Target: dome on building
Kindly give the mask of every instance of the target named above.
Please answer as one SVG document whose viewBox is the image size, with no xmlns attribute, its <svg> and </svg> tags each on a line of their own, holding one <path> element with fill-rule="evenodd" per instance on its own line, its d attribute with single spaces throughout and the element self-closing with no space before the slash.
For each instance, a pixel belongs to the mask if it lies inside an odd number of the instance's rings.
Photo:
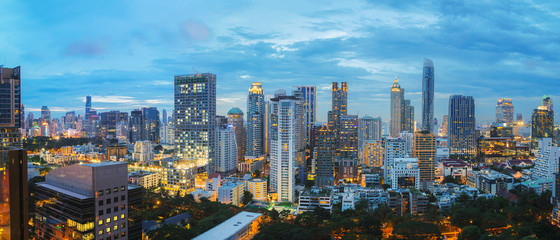
<svg viewBox="0 0 560 240">
<path fill-rule="evenodd" d="M 243 114 L 242 110 L 238 108 L 235 107 L 231 109 L 227 112 L 228 116 L 230 114 Z"/>
</svg>

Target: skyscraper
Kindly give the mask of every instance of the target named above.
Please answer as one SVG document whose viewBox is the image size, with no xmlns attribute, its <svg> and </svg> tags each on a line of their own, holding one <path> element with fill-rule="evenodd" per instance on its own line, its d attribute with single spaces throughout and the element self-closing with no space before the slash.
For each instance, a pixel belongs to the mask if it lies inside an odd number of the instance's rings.
<svg viewBox="0 0 560 240">
<path fill-rule="evenodd" d="M 448 119 L 448 115 L 444 115 L 443 118 L 441 130 L 441 134 L 439 135 L 443 136 L 447 136 L 448 134 L 448 127 L 449 123 Z"/>
<path fill-rule="evenodd" d="M 163 109 L 162 112 L 162 123 L 163 125 L 167 125 L 168 121 L 166 109 Z"/>
<path fill-rule="evenodd" d="M 334 157 L 336 152 L 335 141 L 335 135 L 334 131 L 327 126 L 323 126 L 315 131 L 315 144 L 314 153 L 315 171 L 316 175 L 315 180 L 315 185 L 320 187 L 325 186 L 334 186 Z"/>
<path fill-rule="evenodd" d="M 10 146 L 21 147 L 21 129 L 23 124 L 22 119 L 21 89 L 20 68 L 19 66 L 15 68 L 2 68 L 0 65 L 0 91 L 4 94 L 0 94 L 0 139 L 1 141 L 0 146 Z"/>
<path fill-rule="evenodd" d="M 238 158 L 238 162 L 242 162 L 244 160 L 246 149 L 246 142 L 245 138 L 246 134 L 244 123 L 243 112 L 238 108 L 233 108 L 228 111 L 227 116 L 228 122 L 228 126 L 234 129 L 238 152 L 237 154 Z"/>
<path fill-rule="evenodd" d="M 498 101 L 496 107 L 496 122 L 499 123 L 508 123 L 508 124 L 513 122 L 513 117 L 514 107 L 512 103 L 512 100 L 508 98 L 504 98 L 502 99 L 498 99 Z"/>
<path fill-rule="evenodd" d="M 394 160 L 397 158 L 403 158 L 407 157 L 406 152 L 406 144 L 405 140 L 398 138 L 387 138 L 385 141 L 385 146 L 384 169 L 384 177 L 385 183 L 390 184 L 392 171 L 392 167 L 394 166 Z"/>
<path fill-rule="evenodd" d="M 341 82 L 340 88 L 337 82 L 332 82 L 332 109 L 329 113 L 329 127 L 333 128 L 337 134 L 340 130 L 340 119 L 342 115 L 347 115 L 347 82 Z"/>
<path fill-rule="evenodd" d="M 543 106 L 547 108 L 550 111 L 554 111 L 553 106 L 553 102 L 551 98 L 546 96 L 547 95 L 543 96 Z"/>
<path fill-rule="evenodd" d="M 424 58 L 423 70 L 422 93 L 422 130 L 426 130 L 433 133 L 434 103 L 434 66 L 432 60 Z"/>
<path fill-rule="evenodd" d="M 278 91 L 274 98 L 271 99 L 270 120 L 270 131 L 269 135 L 271 147 L 270 170 L 270 185 L 272 190 L 278 192 L 278 201 L 281 202 L 287 201 L 292 202 L 295 196 L 295 178 L 296 160 L 297 144 L 298 140 L 297 125 L 298 117 L 296 113 L 300 103 L 294 96 L 286 96 L 285 91 Z"/>
<path fill-rule="evenodd" d="M 50 123 L 51 121 L 51 113 L 50 109 L 46 106 L 42 106 L 41 111 L 41 117 L 44 123 L 45 122 Z"/>
<path fill-rule="evenodd" d="M 532 148 L 535 149 L 538 145 L 539 139 L 544 138 L 552 138 L 554 130 L 554 112 L 550 110 L 548 106 L 539 106 L 538 108 L 533 110 L 531 126 L 531 140 Z"/>
<path fill-rule="evenodd" d="M 28 210 L 28 197 L 27 154 L 25 150 L 17 150 L 11 147 L 0 147 L 0 239 L 11 240 L 29 239 L 28 226 L 28 221 L 29 217 Z"/>
<path fill-rule="evenodd" d="M 174 108 L 175 118 L 175 153 L 177 158 L 195 161 L 197 167 L 207 167 L 207 172 L 212 172 L 211 166 L 213 155 L 213 147 L 215 139 L 216 99 L 216 75 L 208 73 L 174 76 L 175 94 Z"/>
<path fill-rule="evenodd" d="M 343 115 L 340 119 L 341 124 L 340 125 L 340 131 L 338 136 L 339 144 L 339 149 L 340 157 L 343 158 L 357 159 L 358 155 L 358 115 Z"/>
<path fill-rule="evenodd" d="M 423 132 L 414 132 L 413 157 L 418 158 L 418 162 L 420 170 L 420 183 L 435 181 L 435 164 L 436 166 L 435 157 L 436 148 L 435 145 L 435 134 L 431 133 Z M 423 187 L 428 185 L 422 184 Z"/>
<path fill-rule="evenodd" d="M 300 92 L 303 98 L 303 112 L 304 116 L 303 116 L 305 132 L 305 141 L 308 146 L 310 144 L 311 132 L 312 128 L 316 121 L 316 86 L 296 86 L 296 90 Z"/>
<path fill-rule="evenodd" d="M 363 148 L 364 141 L 377 140 L 381 140 L 382 134 L 382 121 L 380 117 L 374 118 L 369 116 L 365 116 L 358 119 L 358 148 L 360 152 Z"/>
<path fill-rule="evenodd" d="M 90 119 L 91 111 L 91 96 L 87 95 L 89 96 L 86 96 L 85 113 L 85 119 Z"/>
<path fill-rule="evenodd" d="M 476 134 L 475 104 L 473 96 L 452 95 L 449 100 L 449 108 L 448 133 L 449 137 L 448 143 L 451 154 L 468 155 L 473 156 L 476 151 Z"/>
<path fill-rule="evenodd" d="M 133 110 L 130 115 L 129 122 L 129 139 L 130 143 L 134 143 L 137 141 L 143 140 L 142 137 L 142 132 L 143 128 L 142 126 L 143 122 L 142 111 L 140 110 Z"/>
<path fill-rule="evenodd" d="M 261 83 L 254 82 L 249 90 L 249 93 L 247 101 L 247 127 L 246 131 L 247 133 L 246 142 L 247 140 L 246 147 L 247 147 L 246 156 L 258 157 L 264 154 L 265 140 L 265 125 L 264 127 L 265 119 L 265 109 L 264 92 Z"/>
<path fill-rule="evenodd" d="M 216 129 L 215 155 L 214 160 L 214 171 L 224 173 L 229 173 L 237 171 L 238 153 L 237 144 L 235 138 L 235 131 L 231 127 L 226 129 Z"/>
<path fill-rule="evenodd" d="M 395 78 L 394 82 L 391 88 L 391 109 L 390 132 L 389 136 L 396 137 L 401 132 L 403 123 L 402 116 L 403 118 L 404 89 L 401 88 L 396 77 Z"/>
<path fill-rule="evenodd" d="M 401 131 L 407 131 L 412 133 L 415 129 L 414 112 L 414 106 L 411 105 L 411 101 L 409 100 L 404 100 L 403 102 L 403 106 L 402 115 L 403 113 L 402 120 L 402 124 Z M 403 90 L 403 95 L 404 93 L 404 88 Z"/>
<path fill-rule="evenodd" d="M 142 135 L 142 140 L 148 140 L 154 143 L 159 143 L 160 129 L 160 119 L 159 112 L 156 107 L 145 107 L 141 109 L 142 111 L 142 121 L 143 119 L 142 126 L 143 130 L 142 131 L 143 137 Z"/>
</svg>

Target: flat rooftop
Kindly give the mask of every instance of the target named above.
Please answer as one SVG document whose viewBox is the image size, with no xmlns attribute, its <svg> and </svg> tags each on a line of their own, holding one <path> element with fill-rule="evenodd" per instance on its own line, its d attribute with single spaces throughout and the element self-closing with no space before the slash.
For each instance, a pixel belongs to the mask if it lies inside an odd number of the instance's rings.
<svg viewBox="0 0 560 240">
<path fill-rule="evenodd" d="M 64 189 L 60 188 L 44 182 L 41 182 L 36 184 L 49 189 L 50 189 L 63 194 L 77 198 L 82 200 L 94 197 L 92 196 L 88 196 L 77 193 Z"/>
<path fill-rule="evenodd" d="M 244 211 L 230 218 L 224 222 L 213 228 L 194 238 L 193 240 L 197 239 L 198 240 L 208 239 L 217 240 L 226 239 L 230 237 L 236 233 L 250 224 L 262 215 L 261 213 L 256 213 Z"/>
<path fill-rule="evenodd" d="M 127 164 L 126 162 L 101 162 L 97 163 L 93 163 L 83 164 L 83 166 L 93 167 L 97 167 L 110 166 L 114 165 Z"/>
</svg>

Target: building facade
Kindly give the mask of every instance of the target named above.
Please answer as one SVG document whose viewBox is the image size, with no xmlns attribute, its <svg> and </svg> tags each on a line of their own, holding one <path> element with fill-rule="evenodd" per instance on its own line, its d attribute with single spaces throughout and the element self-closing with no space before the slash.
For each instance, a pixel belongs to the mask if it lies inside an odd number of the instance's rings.
<svg viewBox="0 0 560 240">
<path fill-rule="evenodd" d="M 418 162 L 420 170 L 420 182 L 433 182 L 435 179 L 435 165 L 436 167 L 435 156 L 436 151 L 435 142 L 435 136 L 433 133 L 423 132 L 416 132 L 414 135 L 414 143 L 413 152 L 412 156 L 418 159 Z"/>
<path fill-rule="evenodd" d="M 449 98 L 449 112 L 448 129 L 449 138 L 448 142 L 451 154 L 457 154 L 461 155 L 474 156 L 476 152 L 476 130 L 475 107 L 474 97 L 470 96 L 454 95 Z"/>
<path fill-rule="evenodd" d="M 315 131 L 315 138 L 316 136 L 314 152 L 315 174 L 316 174 L 315 181 L 315 185 L 320 187 L 327 186 L 334 186 L 334 158 L 336 153 L 335 140 L 335 131 L 327 126 L 323 126 Z"/>
<path fill-rule="evenodd" d="M 21 138 L 21 130 L 23 122 L 23 114 L 22 116 L 23 107 L 21 100 L 21 76 L 20 67 L 10 68 L 2 68 L 0 65 L 0 89 L 2 93 L 0 96 L 0 139 L 1 141 L 0 146 L 5 146 L 22 147 Z"/>
<path fill-rule="evenodd" d="M 382 139 L 382 121 L 380 117 L 376 118 L 366 116 L 358 119 L 358 146 L 359 150 L 363 149 L 364 142 L 373 140 L 378 141 Z"/>
<path fill-rule="evenodd" d="M 432 60 L 424 58 L 423 70 L 422 93 L 422 130 L 426 130 L 433 133 L 434 113 L 434 66 Z"/>
<path fill-rule="evenodd" d="M 235 138 L 237 145 L 238 152 L 237 154 L 238 158 L 238 162 L 242 162 L 244 160 L 246 149 L 246 132 L 244 124 L 244 115 L 242 111 L 238 108 L 233 108 L 228 111 L 227 117 L 228 121 L 228 128 L 232 128 L 235 133 Z"/>
<path fill-rule="evenodd" d="M 249 93 L 247 101 L 247 111 L 246 148 L 246 156 L 258 157 L 264 154 L 265 142 L 265 108 L 264 91 L 261 84 L 257 82 L 254 82 L 249 90 Z"/>
<path fill-rule="evenodd" d="M 408 157 L 406 154 L 406 143 L 403 139 L 397 138 L 387 138 L 385 141 L 385 146 L 384 169 L 384 180 L 386 184 L 391 184 L 392 174 L 392 169 L 394 165 L 394 160 L 397 158 L 403 158 Z"/>
<path fill-rule="evenodd" d="M 296 90 L 300 92 L 302 96 L 303 100 L 303 115 L 305 132 L 305 137 L 304 142 L 305 140 L 306 145 L 310 145 L 311 139 L 312 138 L 311 133 L 313 127 L 316 121 L 316 95 L 317 93 L 316 86 L 296 86 Z"/>
<path fill-rule="evenodd" d="M 513 121 L 514 107 L 511 99 L 509 98 L 501 98 L 503 99 L 498 99 L 496 106 L 496 122 L 499 123 L 509 123 L 507 124 L 513 123 Z"/>
<path fill-rule="evenodd" d="M 401 88 L 398 82 L 397 78 L 395 78 L 394 82 L 391 88 L 391 108 L 390 115 L 391 113 L 390 126 L 390 137 L 397 137 L 400 132 L 401 132 L 403 124 L 403 117 L 404 89 Z"/>
<path fill-rule="evenodd" d="M 227 129 L 216 129 L 216 141 L 214 145 L 215 146 L 214 169 L 215 172 L 228 173 L 234 172 L 237 170 L 238 156 L 237 157 L 238 151 L 236 140 L 235 137 L 236 132 L 231 128 Z"/>
</svg>

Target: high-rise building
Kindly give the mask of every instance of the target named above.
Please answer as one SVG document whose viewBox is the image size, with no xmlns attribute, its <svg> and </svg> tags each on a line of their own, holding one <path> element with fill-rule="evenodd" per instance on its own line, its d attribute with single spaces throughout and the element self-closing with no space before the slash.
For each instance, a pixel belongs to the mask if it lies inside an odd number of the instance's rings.
<svg viewBox="0 0 560 240">
<path fill-rule="evenodd" d="M 306 145 L 309 145 L 311 140 L 311 132 L 314 125 L 316 121 L 316 86 L 296 86 L 296 90 L 300 92 L 303 98 L 303 115 L 305 134 L 305 141 Z"/>
<path fill-rule="evenodd" d="M 339 148 L 338 150 L 341 158 L 346 158 L 357 159 L 358 155 L 358 115 L 343 115 L 340 119 L 341 124 L 340 125 L 340 129 L 338 137 L 339 143 Z"/>
<path fill-rule="evenodd" d="M 22 120 L 23 118 L 22 114 L 21 93 L 21 88 L 20 67 L 12 68 L 2 68 L 0 65 L 0 90 L 3 94 L 0 95 L 1 108 L 0 109 L 0 139 L 1 141 L 0 146 L 9 146 L 20 147 L 22 146 L 21 139 L 21 129 L 23 124 Z"/>
<path fill-rule="evenodd" d="M 238 162 L 242 162 L 244 160 L 246 149 L 246 139 L 245 141 L 246 133 L 244 124 L 243 111 L 238 108 L 233 108 L 228 111 L 227 115 L 228 127 L 233 129 L 235 133 L 235 137 L 237 145 L 238 153 L 237 151 Z"/>
<path fill-rule="evenodd" d="M 142 123 L 143 125 L 143 120 L 142 111 L 140 110 L 133 110 L 130 115 L 129 122 L 129 139 L 130 143 L 134 143 L 143 139 L 143 133 L 142 135 L 143 128 Z"/>
<path fill-rule="evenodd" d="M 335 138 L 335 132 L 327 126 L 323 126 L 315 131 L 315 146 L 314 151 L 315 175 L 316 173 L 315 181 L 315 185 L 320 187 L 325 186 L 334 186 L 334 157 L 336 153 Z"/>
<path fill-rule="evenodd" d="M 216 141 L 214 145 L 215 149 L 214 164 L 213 162 L 215 172 L 228 173 L 234 172 L 237 170 L 238 156 L 237 157 L 238 152 L 234 129 L 229 128 L 227 129 L 216 129 L 216 133 L 215 137 Z"/>
<path fill-rule="evenodd" d="M 503 99 L 498 99 L 496 106 L 496 122 L 499 123 L 508 123 L 508 124 L 513 122 L 513 117 L 514 107 L 511 99 L 507 98 L 501 98 Z"/>
<path fill-rule="evenodd" d="M 347 84 L 346 82 L 341 82 L 340 88 L 338 82 L 333 82 L 331 90 L 332 90 L 332 110 L 328 112 L 328 124 L 331 129 L 334 130 L 336 135 L 335 140 L 335 145 L 337 146 L 337 150 L 339 150 L 339 134 L 341 130 L 341 116 L 347 115 Z"/>
<path fill-rule="evenodd" d="M 518 124 L 522 124 L 523 122 L 523 117 L 522 113 L 517 113 L 516 117 L 516 121 Z"/>
<path fill-rule="evenodd" d="M 137 141 L 134 146 L 134 151 L 132 155 L 134 161 L 137 161 L 141 163 L 146 163 L 150 161 L 154 160 L 154 154 L 152 145 L 150 141 Z"/>
<path fill-rule="evenodd" d="M 546 96 L 547 95 L 543 96 L 543 102 L 542 106 L 547 107 L 545 108 L 549 110 L 550 111 L 554 111 L 553 106 L 553 102 L 551 98 Z"/>
<path fill-rule="evenodd" d="M 162 112 L 162 123 L 163 125 L 167 125 L 168 121 L 167 113 L 166 109 L 163 109 Z"/>
<path fill-rule="evenodd" d="M 0 147 L 0 239 L 11 240 L 29 239 L 28 226 L 28 221 L 29 217 L 28 210 L 28 195 L 27 156 L 26 151 L 8 147 Z"/>
<path fill-rule="evenodd" d="M 366 116 L 358 119 L 358 147 L 360 152 L 363 148 L 364 142 L 367 141 L 373 140 L 377 141 L 381 140 L 382 136 L 382 122 L 381 117 L 375 118 L 368 116 Z"/>
<path fill-rule="evenodd" d="M 419 160 L 416 158 L 397 158 L 394 160 L 391 177 L 391 188 L 393 189 L 406 188 L 404 189 L 411 188 L 419 188 L 420 184 L 421 172 L 419 165 Z"/>
<path fill-rule="evenodd" d="M 216 75 L 208 73 L 195 74 L 179 76 L 175 76 L 175 153 L 177 158 L 195 161 L 198 167 L 211 167 L 215 137 L 216 99 Z M 210 173 L 213 169 L 207 169 Z"/>
<path fill-rule="evenodd" d="M 370 167 L 383 167 L 383 166 L 384 153 L 382 144 L 384 143 L 380 140 L 367 140 L 363 142 L 362 150 L 360 152 L 360 165 Z"/>
<path fill-rule="evenodd" d="M 126 112 L 121 112 L 117 110 L 113 111 L 107 112 L 104 112 L 100 114 L 99 131 L 100 131 L 99 135 L 103 137 L 112 138 L 118 137 L 117 132 L 117 126 L 121 123 L 128 125 L 128 113 Z"/>
<path fill-rule="evenodd" d="M 246 130 L 247 134 L 246 141 L 246 147 L 247 149 L 245 155 L 254 157 L 258 157 L 264 154 L 265 142 L 265 110 L 264 91 L 261 84 L 262 83 L 254 82 L 249 90 L 249 93 L 247 101 L 247 126 Z"/>
<path fill-rule="evenodd" d="M 404 93 L 404 89 L 401 88 L 396 77 L 395 78 L 394 82 L 391 88 L 391 109 L 390 132 L 389 136 L 396 137 L 401 132 L 403 124 L 403 113 Z"/>
<path fill-rule="evenodd" d="M 554 112 L 550 110 L 548 106 L 539 106 L 538 108 L 533 110 L 531 126 L 531 137 L 532 141 L 531 141 L 533 149 L 537 147 L 538 141 L 541 138 L 552 138 L 554 130 Z"/>
<path fill-rule="evenodd" d="M 415 132 L 414 135 L 413 153 L 412 156 L 418 159 L 419 169 L 420 167 L 420 181 L 424 188 L 425 182 L 433 182 L 435 179 L 435 168 L 436 164 L 435 157 L 436 150 L 435 141 L 435 134 L 426 132 Z"/>
<path fill-rule="evenodd" d="M 142 111 L 142 131 L 143 137 L 142 135 L 142 140 L 146 140 L 150 141 L 154 143 L 159 143 L 160 118 L 159 113 L 156 107 L 145 107 L 141 109 Z"/>
<path fill-rule="evenodd" d="M 448 134 L 448 127 L 449 123 L 448 119 L 448 115 L 444 115 L 443 118 L 441 130 L 441 132 L 440 136 L 447 136 Z"/>
<path fill-rule="evenodd" d="M 270 172 L 270 182 L 271 190 L 276 191 L 278 195 L 278 201 L 282 202 L 284 201 L 293 202 L 295 195 L 295 175 L 297 151 L 298 135 L 297 129 L 298 121 L 297 110 L 300 106 L 300 102 L 293 96 L 286 96 L 285 91 L 278 91 L 274 98 L 271 99 L 270 120 L 270 131 L 269 135 L 271 147 Z"/>
<path fill-rule="evenodd" d="M 414 110 L 414 106 L 411 105 L 411 101 L 409 100 L 404 100 L 403 102 L 403 106 L 402 115 L 403 113 L 402 120 L 402 124 L 401 131 L 403 131 L 414 132 L 415 128 Z M 404 88 L 403 90 L 403 95 L 404 93 Z"/>
<path fill-rule="evenodd" d="M 413 148 L 414 142 L 413 144 L 414 135 L 412 132 L 404 131 L 400 133 L 398 137 L 406 142 L 406 154 L 410 156 L 411 155 L 412 155 Z"/>
<path fill-rule="evenodd" d="M 433 133 L 434 103 L 434 66 L 432 60 L 424 58 L 423 70 L 422 93 L 422 130 L 426 130 Z"/>
<path fill-rule="evenodd" d="M 173 145 L 174 145 L 175 141 L 174 140 L 175 129 L 174 125 L 170 124 L 169 125 L 169 121 L 167 125 L 162 125 L 160 129 L 160 143 L 164 144 Z"/>
<path fill-rule="evenodd" d="M 37 236 L 41 239 L 64 239 L 70 237 L 77 239 L 105 239 L 112 238 L 136 239 L 141 233 L 141 227 L 137 228 L 137 223 L 141 225 L 141 221 L 132 221 L 131 216 L 132 211 L 129 191 L 127 167 L 126 163 L 114 162 L 104 162 L 91 164 L 75 165 L 55 169 L 45 176 L 45 182 L 37 183 L 35 196 L 38 202 L 46 202 L 50 204 L 37 204 L 35 223 Z M 140 233 L 130 231 L 133 229 L 140 230 Z"/>
<path fill-rule="evenodd" d="M 535 179 L 553 179 L 556 172 L 557 174 L 559 169 L 560 155 L 560 147 L 553 146 L 553 142 L 551 138 L 539 138 L 538 141 L 538 150 L 536 154 L 536 159 L 532 177 Z"/>
<path fill-rule="evenodd" d="M 85 113 L 85 119 L 90 119 L 91 111 L 91 96 L 87 95 L 89 96 L 86 96 Z"/>
<path fill-rule="evenodd" d="M 470 96 L 454 95 L 450 96 L 449 103 L 448 137 L 448 144 L 451 154 L 467 155 L 471 156 L 476 153 L 476 130 L 475 107 L 474 97 Z"/>
<path fill-rule="evenodd" d="M 190 160 L 181 159 L 172 163 L 170 167 L 169 165 L 163 169 L 162 184 L 165 190 L 169 191 L 170 194 L 177 196 L 184 196 L 191 193 L 195 190 L 195 181 L 197 169 L 196 161 Z"/>
<path fill-rule="evenodd" d="M 216 118 L 216 125 L 215 125 L 217 129 L 227 129 L 228 127 L 228 120 L 226 116 L 217 115 Z"/>
<path fill-rule="evenodd" d="M 386 138 L 385 141 L 385 146 L 384 169 L 384 179 L 386 184 L 391 184 L 391 178 L 392 168 L 394 165 L 394 160 L 397 158 L 403 158 L 408 157 L 406 153 L 406 143 L 403 139 L 397 138 Z"/>
<path fill-rule="evenodd" d="M 44 122 L 46 122 L 50 123 L 51 121 L 51 113 L 50 109 L 46 106 L 42 106 L 41 111 L 41 117 Z"/>
</svg>

